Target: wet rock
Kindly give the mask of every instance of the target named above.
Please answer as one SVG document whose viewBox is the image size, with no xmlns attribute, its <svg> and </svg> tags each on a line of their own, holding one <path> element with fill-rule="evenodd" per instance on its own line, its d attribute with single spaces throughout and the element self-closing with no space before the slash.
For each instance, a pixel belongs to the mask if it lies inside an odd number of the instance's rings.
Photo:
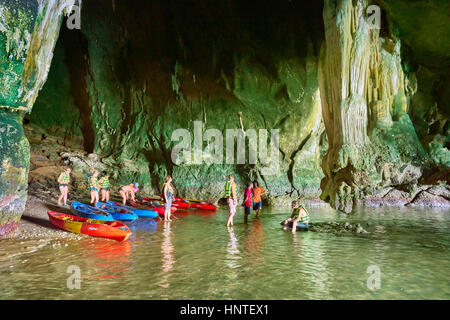
<svg viewBox="0 0 450 320">
<path fill-rule="evenodd" d="M 362 227 L 359 223 L 355 224 L 352 224 L 348 222 L 343 223 L 339 222 L 320 222 L 316 223 L 312 222 L 309 227 L 309 231 L 318 232 L 333 233 L 337 235 L 352 234 L 365 234 L 370 233 Z"/>
<path fill-rule="evenodd" d="M 409 204 L 408 202 L 408 206 L 417 207 L 431 207 L 450 208 L 450 201 L 443 197 L 436 195 L 433 194 L 426 191 L 421 191 Z"/>
</svg>

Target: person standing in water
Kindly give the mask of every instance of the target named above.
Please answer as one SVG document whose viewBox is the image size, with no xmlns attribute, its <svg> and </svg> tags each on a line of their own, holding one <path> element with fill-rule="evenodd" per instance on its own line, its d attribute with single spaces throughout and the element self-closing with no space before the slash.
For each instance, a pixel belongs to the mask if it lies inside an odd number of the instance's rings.
<svg viewBox="0 0 450 320">
<path fill-rule="evenodd" d="M 89 179 L 89 184 L 91 197 L 91 201 L 90 203 L 95 206 L 99 200 L 99 191 L 98 178 L 99 172 L 96 170 L 94 170 L 93 174 Z"/>
<path fill-rule="evenodd" d="M 120 187 L 118 191 L 122 197 L 122 204 L 125 205 L 126 205 L 127 200 L 131 198 L 132 201 L 135 201 L 135 191 L 137 187 L 136 185 L 139 185 L 136 183 L 129 184 L 121 187 Z"/>
<path fill-rule="evenodd" d="M 67 206 L 68 190 L 68 186 L 70 182 L 70 176 L 71 170 L 70 168 L 66 168 L 59 176 L 57 180 L 61 194 L 59 198 L 58 199 L 58 205 L 62 206 L 61 205 Z M 61 201 L 65 202 L 62 204 Z"/>
<path fill-rule="evenodd" d="M 253 183 L 252 194 L 253 192 L 253 210 L 256 211 L 256 217 L 258 217 L 260 213 L 262 206 L 262 202 L 261 195 L 265 194 L 266 192 L 266 190 L 259 186 L 258 182 L 255 180 Z"/>
<path fill-rule="evenodd" d="M 105 173 L 104 171 L 103 176 L 98 182 L 98 183 L 101 188 L 101 201 L 104 202 L 108 202 L 110 198 L 110 194 L 109 187 L 110 189 L 109 175 L 106 171 Z"/>
<path fill-rule="evenodd" d="M 228 180 L 225 185 L 225 196 L 227 199 L 229 214 L 227 221 L 227 227 L 232 226 L 233 226 L 233 219 L 236 212 L 237 200 L 237 196 L 236 185 L 234 181 L 234 176 L 229 174 L 228 179 Z"/>
<path fill-rule="evenodd" d="M 252 186 L 253 186 L 252 182 L 249 182 L 246 189 L 244 193 L 244 200 L 242 204 L 244 207 L 244 221 L 246 225 L 248 221 L 248 216 L 251 212 L 252 206 Z"/>
<path fill-rule="evenodd" d="M 286 230 L 287 229 L 290 222 L 292 222 L 292 232 L 295 233 L 297 229 L 297 225 L 299 225 L 300 224 L 302 228 L 307 229 L 309 225 L 309 215 L 306 209 L 296 201 L 292 201 L 292 207 L 293 211 L 291 215 L 288 219 L 284 221 L 284 227 L 282 227 Z"/>
<path fill-rule="evenodd" d="M 171 218 L 171 208 L 173 199 L 173 195 L 174 191 L 172 185 L 171 186 L 172 178 L 168 175 L 165 180 L 165 182 L 163 186 L 163 191 L 164 209 L 165 207 L 164 216 L 164 220 L 167 221 L 172 221 Z"/>
</svg>

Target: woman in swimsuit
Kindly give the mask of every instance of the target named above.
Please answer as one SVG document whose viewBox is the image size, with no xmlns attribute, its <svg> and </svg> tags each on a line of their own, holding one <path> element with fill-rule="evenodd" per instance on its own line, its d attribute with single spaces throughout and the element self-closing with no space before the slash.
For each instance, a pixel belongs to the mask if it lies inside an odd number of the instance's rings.
<svg viewBox="0 0 450 320">
<path fill-rule="evenodd" d="M 89 179 L 89 183 L 91 198 L 91 205 L 96 205 L 99 200 L 99 191 L 98 178 L 99 172 L 96 170 L 94 170 L 93 174 Z"/>
<path fill-rule="evenodd" d="M 64 202 L 64 206 L 67 206 L 68 190 L 68 186 L 70 182 L 70 177 L 71 169 L 67 168 L 60 174 L 57 180 L 61 194 L 59 198 L 58 199 L 58 205 L 62 205 L 61 201 L 63 200 Z"/>
<path fill-rule="evenodd" d="M 163 186 L 163 195 L 165 211 L 164 214 L 164 219 L 167 221 L 173 221 L 170 219 L 171 215 L 171 209 L 173 198 L 173 193 L 174 191 L 172 185 L 171 186 L 172 178 L 168 175 L 165 180 L 165 182 Z"/>
</svg>

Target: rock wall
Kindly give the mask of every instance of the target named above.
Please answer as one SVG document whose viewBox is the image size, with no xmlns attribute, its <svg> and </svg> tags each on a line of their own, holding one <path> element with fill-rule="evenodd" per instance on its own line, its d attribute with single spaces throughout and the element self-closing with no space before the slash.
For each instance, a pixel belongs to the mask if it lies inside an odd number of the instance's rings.
<svg viewBox="0 0 450 320">
<path fill-rule="evenodd" d="M 86 152 L 97 154 L 108 168 L 114 168 L 112 174 L 116 185 L 138 181 L 150 193 L 158 193 L 165 175 L 172 174 L 178 192 L 183 196 L 207 198 L 215 202 L 223 196 L 223 185 L 227 174 L 234 173 L 241 184 L 250 179 L 259 179 L 260 183 L 271 192 L 270 200 L 274 203 L 293 197 L 318 198 L 320 194 L 320 181 L 323 176 L 320 166 L 320 154 L 326 147 L 317 77 L 318 52 L 322 38 L 321 4 L 311 4 L 307 2 L 268 3 L 255 6 L 238 1 L 220 2 L 191 1 L 174 6 L 165 2 L 119 1 L 85 2 L 83 7 L 81 31 L 62 30 L 55 52 L 55 63 L 51 68 L 48 81 L 38 100 L 30 118 L 31 122 L 40 125 L 53 134 L 83 139 Z M 226 129 L 258 130 L 267 129 L 269 136 L 272 129 L 280 129 L 279 170 L 273 175 L 263 174 L 261 161 L 250 165 L 247 150 L 245 163 L 219 164 L 175 164 L 170 156 L 177 143 L 170 138 L 175 130 L 185 128 L 191 133 L 192 153 L 199 152 L 194 147 L 194 124 L 197 120 L 202 123 L 200 131 L 203 135 L 210 129 L 217 129 L 224 137 L 223 160 L 226 153 Z M 206 141 L 202 144 L 204 160 L 210 159 Z"/>
<path fill-rule="evenodd" d="M 82 144 L 84 153 L 66 153 L 53 157 L 75 167 L 76 187 L 85 188 L 84 180 L 92 166 L 111 171 L 115 185 L 139 181 L 147 193 L 158 193 L 165 175 L 172 174 L 178 193 L 183 196 L 205 198 L 215 201 L 221 198 L 226 174 L 234 173 L 240 185 L 257 178 L 270 193 L 267 199 L 273 205 L 288 204 L 291 198 L 320 199 L 347 213 L 358 203 L 414 204 L 448 203 L 450 127 L 448 101 L 449 53 L 448 3 L 440 0 L 421 1 L 381 0 L 271 1 L 255 4 L 244 1 L 186 1 L 175 4 L 167 1 L 122 1 L 100 0 L 83 3 L 80 31 L 60 28 L 64 14 L 68 14 L 77 0 L 6 0 L 0 6 L 0 234 L 15 228 L 25 203 L 29 165 L 29 147 L 21 125 L 26 112 L 34 111 L 24 119 L 43 130 L 41 144 L 47 134 L 55 135 L 63 148 L 48 148 L 52 150 L 67 150 Z M 251 137 L 252 130 L 266 130 L 269 135 L 262 140 L 270 141 L 273 128 L 279 130 L 279 149 L 268 158 L 272 163 L 279 157 L 279 168 L 273 175 L 265 172 L 261 154 L 256 164 L 250 163 L 247 152 L 244 163 L 217 164 L 206 162 L 214 156 L 206 141 L 198 141 L 194 132 L 206 135 L 214 132 L 224 137 L 223 160 L 227 150 L 226 131 L 237 129 Z M 199 165 L 173 162 L 172 152 L 177 143 L 171 136 L 177 129 L 187 129 L 192 136 L 184 153 L 203 161 Z M 381 30 L 369 28 L 367 7 L 377 3 L 382 9 Z"/>
<path fill-rule="evenodd" d="M 325 1 L 324 13 L 325 41 L 319 65 L 319 79 L 322 98 L 324 122 L 329 142 L 329 148 L 322 165 L 326 177 L 322 182 L 322 199 L 328 201 L 334 207 L 345 212 L 350 212 L 355 204 L 367 198 L 371 198 L 388 187 L 393 187 L 412 193 L 417 193 L 419 180 L 425 169 L 441 164 L 445 167 L 448 160 L 448 149 L 442 149 L 443 144 L 438 142 L 435 147 L 423 141 L 423 145 L 416 133 L 424 121 L 417 109 L 428 110 L 415 102 L 421 98 L 410 87 L 416 78 L 414 73 L 404 74 L 402 62 L 401 40 L 394 34 L 389 32 L 389 25 L 382 28 L 372 28 L 367 10 L 373 2 L 367 1 L 332 1 Z M 427 85 L 422 83 L 421 90 L 427 91 Z M 434 149 L 439 149 L 440 155 L 432 154 Z M 416 121 L 415 126 L 411 120 L 409 112 Z M 428 122 L 424 127 L 427 132 L 429 128 Z M 424 145 L 429 149 L 429 154 L 424 149 Z"/>
<path fill-rule="evenodd" d="M 0 150 L 0 236 L 10 232 L 17 228 L 20 217 L 24 210 L 27 194 L 27 186 L 29 163 L 29 144 L 23 130 L 22 123 L 24 113 L 31 111 L 39 91 L 45 82 L 52 57 L 53 49 L 57 39 L 63 14 L 73 5 L 74 1 L 52 0 L 35 1 L 17 0 L 8 0 L 0 2 Z"/>
</svg>

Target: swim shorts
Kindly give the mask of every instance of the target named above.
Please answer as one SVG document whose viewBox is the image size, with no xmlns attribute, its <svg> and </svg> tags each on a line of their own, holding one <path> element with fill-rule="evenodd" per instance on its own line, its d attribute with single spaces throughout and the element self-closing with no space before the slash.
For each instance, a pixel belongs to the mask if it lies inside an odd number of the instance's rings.
<svg viewBox="0 0 450 320">
<path fill-rule="evenodd" d="M 229 214 L 235 214 L 236 212 L 236 205 L 234 199 L 230 197 L 230 198 L 227 199 L 228 207 Z"/>
<path fill-rule="evenodd" d="M 253 210 L 257 210 L 261 208 L 262 208 L 262 201 L 258 202 L 253 202 Z"/>
</svg>

